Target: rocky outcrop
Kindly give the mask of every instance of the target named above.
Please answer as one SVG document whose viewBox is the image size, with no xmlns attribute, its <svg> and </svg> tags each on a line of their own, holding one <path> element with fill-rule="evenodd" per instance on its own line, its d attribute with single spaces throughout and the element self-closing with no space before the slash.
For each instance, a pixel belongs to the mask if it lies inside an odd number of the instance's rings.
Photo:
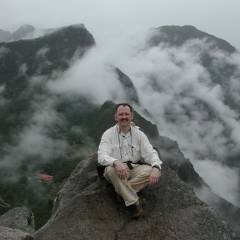
<svg viewBox="0 0 240 240">
<path fill-rule="evenodd" d="M 13 229 L 5 227 L 0 226 L 0 239 L 3 240 L 33 240 L 33 237 L 29 234 L 27 233 L 17 229 Z"/>
<path fill-rule="evenodd" d="M 132 220 L 130 215 L 121 202 L 117 201 L 116 195 L 113 189 L 105 180 L 101 181 L 98 179 L 95 167 L 96 163 L 96 155 L 91 159 L 82 161 L 76 168 L 59 193 L 55 204 L 55 208 L 52 216 L 46 225 L 35 234 L 34 239 L 38 240 L 69 239 L 73 240 L 78 239 L 102 239 L 106 240 L 115 239 L 152 239 L 204 240 L 202 239 L 211 240 L 231 239 L 229 231 L 224 224 L 209 211 L 208 207 L 195 196 L 191 188 L 178 178 L 174 171 L 170 169 L 167 165 L 164 165 L 161 180 L 159 184 L 145 190 L 143 194 L 146 199 L 145 210 L 146 216 L 138 220 Z"/>
<path fill-rule="evenodd" d="M 203 180 L 195 170 L 189 159 L 186 159 L 180 150 L 177 143 L 168 138 L 163 136 L 159 136 L 159 138 L 152 141 L 152 143 L 156 148 L 160 154 L 162 160 L 169 165 L 171 169 L 175 170 L 179 178 L 187 184 L 192 187 L 197 197 L 207 204 L 211 209 L 212 211 L 217 212 L 218 216 L 226 221 L 231 227 L 234 236 L 236 236 L 236 239 L 240 239 L 240 230 L 239 226 L 240 222 L 240 209 L 224 199 L 215 194 L 205 181 Z"/>
<path fill-rule="evenodd" d="M 118 68 L 115 68 L 116 74 L 117 72 L 118 79 L 124 90 L 126 97 L 127 101 L 135 104 L 140 105 L 139 98 L 139 97 L 137 93 L 136 89 L 131 79 Z"/>
<path fill-rule="evenodd" d="M 10 210 L 4 214 L 0 216 L 0 239 L 3 240 L 32 240 L 33 238 L 31 234 L 34 232 L 34 223 L 33 216 L 31 211 L 25 207 L 17 207 Z"/>
<path fill-rule="evenodd" d="M 179 178 L 187 184 L 192 187 L 197 197 L 206 203 L 213 210 L 217 212 L 220 217 L 224 219 L 230 225 L 232 230 L 233 230 L 235 235 L 239 237 L 236 239 L 240 239 L 240 230 L 239 226 L 240 222 L 240 209 L 224 199 L 215 194 L 205 181 L 203 180 L 195 170 L 190 160 L 185 158 L 183 154 L 180 150 L 178 144 L 174 141 L 168 138 L 163 136 L 159 136 L 158 138 L 152 139 L 152 143 L 158 151 L 162 159 L 171 169 L 175 170 Z"/>
<path fill-rule="evenodd" d="M 199 175 L 195 170 L 190 160 L 185 158 L 184 154 L 181 152 L 177 142 L 170 139 L 168 137 L 159 135 L 157 128 L 155 125 L 145 119 L 140 115 L 136 112 L 134 112 L 134 121 L 148 136 L 152 144 L 158 151 L 162 160 L 173 170 L 174 170 L 180 179 L 193 188 L 194 191 L 200 199 L 210 206 L 212 210 L 217 212 L 219 216 L 225 220 L 231 227 L 236 234 L 240 239 L 240 231 L 239 227 L 240 223 L 240 209 L 234 206 L 230 203 L 216 195 L 206 183 Z M 113 125 L 114 123 L 111 117 L 114 115 L 114 107 L 115 105 L 111 102 L 106 102 L 101 108 L 98 115 L 99 129 L 102 129 L 102 132 L 99 132 L 99 136 L 102 134 L 103 130 Z M 199 194 L 201 188 L 204 188 L 204 191 L 208 194 Z M 100 130 L 96 129 L 96 133 Z"/>
<path fill-rule="evenodd" d="M 17 207 L 10 210 L 4 214 L 0 216 L 0 226 L 2 226 L 14 229 L 18 229 L 29 233 L 33 233 L 34 231 L 34 221 L 32 212 L 27 208 L 25 207 Z"/>
</svg>

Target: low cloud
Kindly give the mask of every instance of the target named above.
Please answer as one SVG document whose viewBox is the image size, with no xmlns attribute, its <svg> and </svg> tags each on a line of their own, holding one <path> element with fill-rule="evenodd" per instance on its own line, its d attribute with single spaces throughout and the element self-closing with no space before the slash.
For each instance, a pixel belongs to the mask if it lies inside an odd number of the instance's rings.
<svg viewBox="0 0 240 240">
<path fill-rule="evenodd" d="M 70 69 L 65 72 L 58 78 L 54 80 L 48 82 L 47 86 L 50 91 L 55 94 L 62 94 L 69 95 L 82 96 L 88 99 L 94 103 L 103 103 L 106 99 L 111 99 L 115 101 L 119 101 L 124 95 L 123 89 L 117 79 L 117 75 L 102 49 L 94 48 L 89 51 L 83 59 L 79 59 L 72 65 Z"/>
<path fill-rule="evenodd" d="M 26 63 L 22 63 L 24 64 L 21 64 L 18 71 L 19 73 L 19 75 L 26 76 L 26 75 L 28 68 L 27 64 Z"/>
<path fill-rule="evenodd" d="M 28 167 L 30 174 L 35 168 L 35 167 L 47 162 L 51 159 L 59 157 L 64 154 L 67 147 L 67 143 L 64 140 L 52 138 L 49 134 L 49 130 L 58 122 L 62 121 L 54 109 L 55 102 L 49 98 L 42 101 L 38 99 L 38 102 L 34 102 L 32 108 L 33 106 L 34 111 L 31 118 L 28 121 L 24 128 L 15 138 L 16 145 L 5 145 L 4 149 L 5 155 L 0 162 L 0 168 L 3 169 L 5 168 L 9 170 L 10 169 L 12 173 L 8 180 L 16 181 L 21 176 L 17 174 L 19 168 L 23 163 L 27 164 L 27 169 Z"/>
<path fill-rule="evenodd" d="M 214 191 L 218 195 L 239 207 L 240 207 L 238 192 L 239 190 L 239 181 L 238 170 L 232 168 L 225 165 L 225 166 L 218 162 L 214 162 L 210 160 L 205 160 L 203 161 L 196 161 L 194 166 L 197 172 L 199 172 L 202 178 L 204 179 L 208 179 L 208 184 Z M 199 189 L 197 192 L 201 199 L 204 199 L 208 201 L 211 201 L 210 195 L 207 190 L 203 188 L 204 189 Z"/>
<path fill-rule="evenodd" d="M 177 140 L 187 156 L 193 159 L 198 159 L 198 153 L 205 149 L 209 155 L 208 149 L 213 153 L 222 158 L 223 152 L 227 153 L 228 147 L 227 142 L 232 142 L 235 148 L 239 148 L 239 142 L 240 130 L 238 122 L 239 113 L 229 107 L 224 100 L 224 90 L 221 85 L 215 84 L 211 78 L 207 69 L 203 67 L 199 60 L 202 52 L 208 49 L 209 44 L 204 41 L 194 40 L 179 48 L 175 47 L 158 46 L 145 51 L 140 52 L 134 58 L 128 59 L 127 64 L 122 64 L 122 68 L 130 76 L 138 90 L 142 104 L 151 112 L 158 124 L 159 130 L 161 134 L 169 136 Z M 232 133 L 229 140 L 224 132 L 228 127 Z"/>
<path fill-rule="evenodd" d="M 53 93 L 70 94 L 77 94 L 87 97 L 92 101 L 100 104 L 106 100 L 118 101 L 125 98 L 121 87 L 111 66 L 117 66 L 132 79 L 140 98 L 141 105 L 150 112 L 158 126 L 160 134 L 177 140 L 186 157 L 190 158 L 195 166 L 199 162 L 207 159 L 208 167 L 212 170 L 215 166 L 220 171 L 208 171 L 204 176 L 205 182 L 211 182 L 212 177 L 216 183 L 221 176 L 221 170 L 225 174 L 221 181 L 221 185 L 211 184 L 214 191 L 225 197 L 229 194 L 228 200 L 236 204 L 238 174 L 234 169 L 230 170 L 219 162 L 225 162 L 229 152 L 236 152 L 240 150 L 240 141 L 239 112 L 226 104 L 226 84 L 233 92 L 232 96 L 238 103 L 239 99 L 236 90 L 239 86 L 239 54 L 230 55 L 220 50 L 212 49 L 214 44 L 205 40 L 192 40 L 180 47 L 172 47 L 163 44 L 155 47 L 146 47 L 147 38 L 145 32 L 139 32 L 134 38 L 133 34 L 114 42 L 103 43 L 90 51 L 85 58 L 79 60 L 58 80 L 49 82 L 48 87 Z M 231 79 L 227 79 L 224 85 L 219 84 L 213 80 L 207 68 L 202 65 L 201 57 L 206 52 L 215 59 L 211 65 L 219 70 L 219 66 L 230 63 L 236 65 L 236 71 Z M 229 172 L 234 173 L 234 179 L 228 180 Z M 200 174 L 205 170 L 199 167 L 197 169 Z M 232 188 L 227 187 L 232 183 Z"/>
<path fill-rule="evenodd" d="M 201 64 L 201 55 L 207 51 L 215 60 L 215 64 L 224 64 L 228 62 L 240 66 L 238 54 L 230 56 L 220 50 L 212 49 L 213 44 L 204 40 L 192 40 L 180 47 L 172 47 L 165 45 L 161 45 L 154 47 L 146 48 L 147 37 L 145 32 L 139 32 L 135 35 L 124 36 L 117 41 L 103 43 L 90 51 L 84 58 L 75 62 L 69 70 L 64 73 L 60 79 L 49 81 L 48 88 L 55 93 L 80 95 L 87 97 L 96 103 L 102 103 L 106 100 L 118 101 L 124 99 L 124 93 L 111 66 L 117 66 L 131 78 L 137 90 L 142 105 L 149 110 L 157 123 L 161 134 L 168 136 L 178 141 L 185 155 L 191 159 L 202 159 L 212 157 L 223 161 L 229 151 L 235 151 L 239 150 L 240 128 L 238 123 L 239 113 L 232 109 L 225 103 L 225 90 L 222 85 L 215 83 L 207 69 Z M 230 88 L 238 87 L 238 78 L 235 76 L 227 81 Z M 236 95 L 236 101 L 240 98 Z"/>
<path fill-rule="evenodd" d="M 36 76 L 30 80 L 33 87 L 43 82 L 50 93 L 65 96 L 82 96 L 88 98 L 91 102 L 101 104 L 108 99 L 117 102 L 124 101 L 126 97 L 113 67 L 114 66 L 119 68 L 132 79 L 139 96 L 141 105 L 149 111 L 157 124 L 160 134 L 177 140 L 186 157 L 191 159 L 200 174 L 205 170 L 197 165 L 203 160 L 207 160 L 206 166 L 212 170 L 215 166 L 220 171 L 206 171 L 204 178 L 208 184 L 213 178 L 215 182 L 212 186 L 214 191 L 219 188 L 219 194 L 225 197 L 228 189 L 232 198 L 228 200 L 236 203 L 236 184 L 238 176 L 235 170 L 231 170 L 218 162 L 224 162 L 229 152 L 236 152 L 240 150 L 240 141 L 239 112 L 235 109 L 226 104 L 226 88 L 231 89 L 232 95 L 236 103 L 240 102 L 238 97 L 240 60 L 239 54 L 230 55 L 212 48 L 212 44 L 204 40 L 192 40 L 180 47 L 174 47 L 163 45 L 152 47 L 145 46 L 148 39 L 146 32 L 140 32 L 114 39 L 108 39 L 90 50 L 83 58 L 75 61 L 68 70 L 63 73 L 55 73 L 51 80 L 47 80 L 42 76 Z M 65 148 L 65 143 L 61 141 L 53 141 L 46 136 L 45 128 L 58 119 L 57 114 L 54 110 L 54 100 L 46 96 L 45 101 L 41 101 L 36 106 L 34 114 L 30 121 L 29 127 L 25 129 L 19 137 L 23 142 L 18 146 L 7 150 L 12 153 L 11 158 L 14 159 L 18 152 L 32 154 L 32 151 L 41 152 L 43 159 L 47 159 L 51 154 L 55 154 L 56 149 Z M 201 60 L 202 54 L 206 52 L 215 58 L 213 65 L 218 67 L 227 63 L 235 64 L 235 71 L 232 77 L 226 80 L 225 85 L 216 83 L 212 78 L 207 68 L 202 65 Z M 219 185 L 215 184 L 225 170 L 225 174 Z M 227 177 L 230 172 L 234 175 L 233 180 Z M 32 143 L 35 147 L 30 150 L 26 149 Z M 229 179 L 232 183 L 233 188 L 229 188 Z"/>
</svg>

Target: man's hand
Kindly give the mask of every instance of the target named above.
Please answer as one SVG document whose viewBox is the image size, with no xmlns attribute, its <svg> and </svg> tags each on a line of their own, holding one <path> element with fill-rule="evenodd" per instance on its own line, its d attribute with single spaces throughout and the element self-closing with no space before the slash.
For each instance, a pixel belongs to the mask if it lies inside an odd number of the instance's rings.
<svg viewBox="0 0 240 240">
<path fill-rule="evenodd" d="M 149 177 L 149 184 L 152 185 L 158 183 L 159 179 L 159 178 L 161 175 L 161 171 L 157 168 L 153 167 Z"/>
<path fill-rule="evenodd" d="M 122 162 L 118 160 L 116 160 L 113 165 L 120 179 L 124 179 L 128 177 L 128 169 L 127 164 Z"/>
</svg>

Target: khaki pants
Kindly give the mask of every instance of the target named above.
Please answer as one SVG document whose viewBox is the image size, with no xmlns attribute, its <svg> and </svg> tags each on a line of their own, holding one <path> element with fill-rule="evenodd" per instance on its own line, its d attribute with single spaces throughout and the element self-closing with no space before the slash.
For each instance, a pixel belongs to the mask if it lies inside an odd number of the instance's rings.
<svg viewBox="0 0 240 240">
<path fill-rule="evenodd" d="M 146 165 L 132 164 L 133 168 L 134 169 L 129 169 L 128 173 L 128 177 L 125 179 L 120 179 L 117 174 L 114 167 L 109 166 L 105 168 L 104 176 L 107 180 L 108 181 L 113 184 L 114 187 L 116 192 L 122 197 L 124 201 L 126 206 L 132 205 L 133 204 L 137 202 L 139 198 L 137 194 L 140 190 L 141 190 L 148 184 L 150 173 L 152 169 L 152 167 L 148 165 Z"/>
</svg>

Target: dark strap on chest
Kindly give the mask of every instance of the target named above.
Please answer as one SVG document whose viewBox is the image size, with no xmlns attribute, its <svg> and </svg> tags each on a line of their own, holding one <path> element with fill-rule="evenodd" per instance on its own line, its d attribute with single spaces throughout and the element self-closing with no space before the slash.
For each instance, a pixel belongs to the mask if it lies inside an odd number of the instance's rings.
<svg viewBox="0 0 240 240">
<path fill-rule="evenodd" d="M 127 161 L 126 163 L 129 169 L 132 170 L 133 169 L 133 165 L 132 167 L 131 161 Z"/>
</svg>

